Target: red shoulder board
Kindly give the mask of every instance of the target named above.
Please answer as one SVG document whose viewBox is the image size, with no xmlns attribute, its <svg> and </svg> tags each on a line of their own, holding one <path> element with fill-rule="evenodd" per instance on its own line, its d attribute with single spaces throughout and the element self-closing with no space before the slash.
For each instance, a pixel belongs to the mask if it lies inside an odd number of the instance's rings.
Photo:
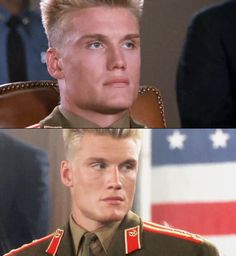
<svg viewBox="0 0 236 256">
<path fill-rule="evenodd" d="M 25 127 L 28 128 L 40 128 L 40 124 L 38 123 L 36 124 Z"/>
<path fill-rule="evenodd" d="M 150 232 L 167 235 L 167 236 L 171 236 L 185 240 L 188 240 L 193 242 L 199 244 L 203 242 L 203 238 L 201 236 L 187 232 L 187 231 L 176 229 L 170 227 L 164 226 L 150 222 L 144 222 L 143 225 L 143 229 Z"/>
<path fill-rule="evenodd" d="M 16 255 L 14 254 L 22 251 L 26 249 L 34 246 L 49 239 L 54 235 L 52 234 L 49 235 L 44 237 L 40 239 L 37 239 L 33 241 L 30 243 L 23 245 L 20 247 L 16 249 L 11 250 L 9 253 L 2 255 L 5 256 L 11 256 Z"/>
<path fill-rule="evenodd" d="M 64 231 L 65 230 L 57 229 L 46 251 L 46 253 L 47 253 L 52 256 L 55 256 L 57 252 L 59 246 L 64 233 Z"/>
<path fill-rule="evenodd" d="M 141 248 L 140 239 L 140 227 L 138 224 L 138 226 L 126 229 L 125 228 L 124 234 L 125 232 L 125 253 L 128 254 Z"/>
</svg>

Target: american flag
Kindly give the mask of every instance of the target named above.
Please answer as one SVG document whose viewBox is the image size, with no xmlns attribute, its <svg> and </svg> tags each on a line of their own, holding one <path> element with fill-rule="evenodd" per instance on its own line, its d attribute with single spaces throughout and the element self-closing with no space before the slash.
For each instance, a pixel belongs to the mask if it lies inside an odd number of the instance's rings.
<svg viewBox="0 0 236 256">
<path fill-rule="evenodd" d="M 212 242 L 218 248 L 222 255 L 231 256 L 235 256 L 236 250 L 236 129 L 182 129 L 178 130 L 168 129 L 154 129 L 152 132 L 152 154 L 151 189 L 151 215 L 152 221 L 162 224 L 200 234 Z"/>
</svg>

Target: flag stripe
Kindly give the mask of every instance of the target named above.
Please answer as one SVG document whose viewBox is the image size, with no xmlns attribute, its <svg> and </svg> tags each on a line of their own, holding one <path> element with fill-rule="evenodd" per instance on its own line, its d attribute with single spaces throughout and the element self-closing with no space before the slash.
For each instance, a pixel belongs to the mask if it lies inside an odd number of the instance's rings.
<svg viewBox="0 0 236 256">
<path fill-rule="evenodd" d="M 169 165 L 153 168 L 152 177 L 152 203 L 191 202 L 197 202 L 236 201 L 236 189 L 231 189 L 235 187 L 236 175 L 236 163 L 227 163 L 221 164 L 211 164 L 179 165 L 177 166 Z"/>
<path fill-rule="evenodd" d="M 236 233 L 235 235 L 231 235 L 215 236 L 207 236 L 203 238 L 205 238 L 212 243 L 217 247 L 221 256 L 234 256 L 235 254 L 236 237 Z"/>
<path fill-rule="evenodd" d="M 235 216 L 236 208 L 236 202 L 230 202 L 226 203 L 196 203 L 156 204 L 152 205 L 152 221 L 162 224 L 168 223 L 171 227 L 183 229 L 191 232 L 203 235 L 213 235 L 236 234 L 236 220 Z"/>
<path fill-rule="evenodd" d="M 236 133 L 234 129 L 225 129 L 224 133 L 231 138 L 227 143 L 227 148 L 222 148 L 214 149 L 213 144 L 215 144 L 211 141 L 210 136 L 217 132 L 213 129 L 185 129 L 179 130 L 182 135 L 187 137 L 183 144 L 183 149 L 181 150 L 178 149 L 172 150 L 168 141 L 168 137 L 173 134 L 175 130 L 170 129 L 166 131 L 167 130 L 154 130 L 152 137 L 152 145 L 154 150 L 152 152 L 152 164 L 155 165 L 175 164 L 206 163 L 213 162 L 217 163 L 231 161 L 236 161 L 235 147 L 236 137 Z"/>
</svg>

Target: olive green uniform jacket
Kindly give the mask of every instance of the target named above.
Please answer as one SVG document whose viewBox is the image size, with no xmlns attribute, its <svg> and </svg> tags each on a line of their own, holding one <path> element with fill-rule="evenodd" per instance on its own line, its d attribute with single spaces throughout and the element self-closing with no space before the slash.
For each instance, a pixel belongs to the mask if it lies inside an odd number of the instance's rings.
<svg viewBox="0 0 236 256">
<path fill-rule="evenodd" d="M 58 106 L 54 108 L 54 109 L 51 113 L 51 114 L 46 117 L 38 123 L 28 127 L 29 128 L 99 128 L 97 127 L 86 127 L 86 125 L 82 123 L 79 126 L 81 127 L 73 127 L 73 126 L 69 120 L 67 120 L 61 112 L 59 108 L 59 106 Z M 135 121 L 130 117 L 130 123 L 128 128 L 144 128 L 144 125 L 140 124 Z M 121 128 L 126 128 L 124 127 L 118 127 Z"/>
<path fill-rule="evenodd" d="M 201 237 L 190 233 L 148 222 L 143 222 L 138 216 L 131 212 L 129 212 L 121 223 L 108 249 L 108 256 L 123 256 L 127 255 L 134 256 L 208 256 L 217 256 L 219 255 L 215 247 L 201 238 Z M 45 256 L 49 255 L 60 256 L 75 256 L 73 241 L 69 225 L 68 223 L 65 227 L 51 235 L 33 242 L 7 254 L 4 256 Z"/>
</svg>

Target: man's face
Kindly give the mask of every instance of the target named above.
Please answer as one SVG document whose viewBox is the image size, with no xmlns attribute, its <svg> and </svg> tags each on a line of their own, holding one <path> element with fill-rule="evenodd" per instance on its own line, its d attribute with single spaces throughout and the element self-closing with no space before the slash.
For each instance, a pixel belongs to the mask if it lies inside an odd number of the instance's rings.
<svg viewBox="0 0 236 256">
<path fill-rule="evenodd" d="M 81 139 L 75 153 L 70 163 L 64 160 L 61 171 L 63 183 L 70 187 L 72 198 L 72 214 L 77 223 L 87 229 L 95 229 L 109 222 L 121 220 L 131 208 L 134 196 L 140 147 L 135 140 L 130 138 L 124 139 L 115 139 L 105 135 L 85 134 Z"/>
<path fill-rule="evenodd" d="M 65 105 L 69 106 L 73 113 L 77 109 L 108 114 L 118 113 L 130 107 L 136 98 L 137 94 L 140 76 L 140 48 L 139 25 L 137 19 L 128 9 L 113 7 L 92 7 L 69 13 L 69 26 L 68 27 L 69 31 L 65 33 L 63 40 L 63 47 L 59 47 L 59 65 L 62 71 L 62 75 L 59 80 L 62 106 Z"/>
</svg>

